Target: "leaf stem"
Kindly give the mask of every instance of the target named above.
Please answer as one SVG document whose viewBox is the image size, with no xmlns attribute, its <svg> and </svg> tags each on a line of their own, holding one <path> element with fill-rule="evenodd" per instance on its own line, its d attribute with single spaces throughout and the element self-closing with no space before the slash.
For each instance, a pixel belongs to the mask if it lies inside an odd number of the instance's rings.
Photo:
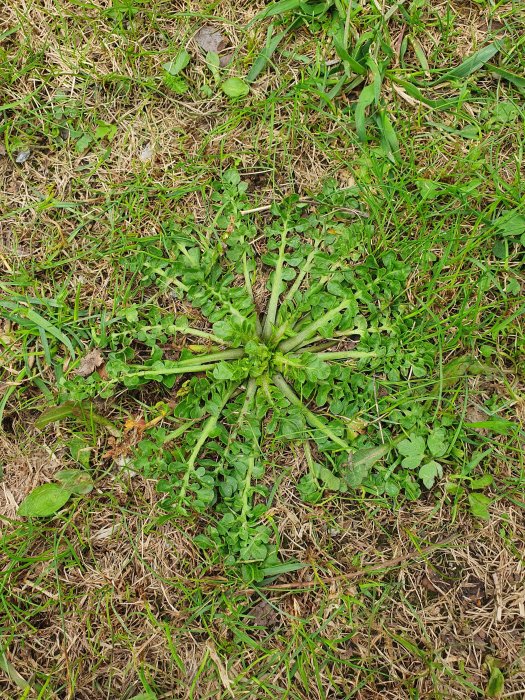
<svg viewBox="0 0 525 700">
<path fill-rule="evenodd" d="M 317 353 L 330 348 L 338 344 L 339 340 L 330 340 L 328 341 L 311 345 L 305 345 L 295 351 L 295 354 L 300 354 L 308 352 L 311 353 Z"/>
<path fill-rule="evenodd" d="M 272 286 L 271 296 L 268 305 L 262 331 L 262 339 L 267 340 L 270 336 L 274 326 L 276 317 L 279 298 L 281 291 L 282 276 L 284 261 L 287 238 L 287 224 L 285 224 L 281 234 L 281 241 Z"/>
<path fill-rule="evenodd" d="M 203 372 L 214 367 L 218 362 L 226 360 L 238 359 L 244 356 L 244 349 L 232 349 L 190 358 L 177 362 L 171 366 L 164 366 L 160 368 L 146 367 L 137 365 L 128 367 L 137 371 L 132 372 L 128 372 L 126 376 L 142 376 L 150 378 L 157 376 L 167 376 L 175 374 L 180 374 L 198 372 Z"/>
<path fill-rule="evenodd" d="M 215 428 L 224 407 L 233 394 L 238 385 L 235 385 L 224 397 L 215 415 L 210 415 L 203 427 L 200 435 L 187 461 L 187 468 L 184 475 L 179 495 L 181 502 L 184 497 L 187 490 L 191 474 L 194 470 L 195 462 L 203 446 L 211 433 Z"/>
<path fill-rule="evenodd" d="M 314 248 L 307 257 L 302 267 L 293 284 L 288 291 L 283 300 L 283 304 L 293 299 L 294 295 L 298 290 L 304 279 L 310 270 L 319 247 L 319 241 L 316 241 Z"/>
<path fill-rule="evenodd" d="M 219 345 L 229 346 L 232 344 L 224 339 L 219 337 L 212 333 L 199 329 L 195 329 L 190 327 L 184 328 L 179 328 L 175 326 L 169 329 L 175 333 L 180 333 L 186 335 L 207 339 L 211 340 Z"/>
<path fill-rule="evenodd" d="M 307 422 L 313 427 L 319 430 L 328 438 L 348 452 L 352 452 L 352 447 L 344 440 L 338 436 L 315 414 L 306 407 L 301 400 L 295 393 L 285 380 L 281 374 L 277 373 L 271 377 L 274 384 L 288 400 L 294 406 L 302 412 Z"/>
<path fill-rule="evenodd" d="M 249 271 L 247 265 L 247 259 L 246 252 L 244 252 L 243 257 L 243 272 L 245 283 L 245 287 L 255 306 L 255 301 L 253 291 L 252 283 L 250 277 Z M 255 320 L 256 330 L 257 334 L 261 335 L 262 328 L 258 313 L 256 308 L 255 315 Z"/>
<path fill-rule="evenodd" d="M 178 438 L 194 425 L 200 421 L 205 417 L 201 416 L 200 418 L 192 419 L 182 424 L 176 429 L 172 431 L 165 436 L 163 440 L 163 444 L 166 444 Z"/>
<path fill-rule="evenodd" d="M 374 352 L 370 352 L 349 350 L 348 351 L 322 352 L 315 352 L 316 357 L 322 360 L 351 359 L 360 359 L 370 357 L 376 357 L 378 353 Z"/>
<path fill-rule="evenodd" d="M 239 412 L 235 426 L 230 434 L 228 441 L 223 454 L 223 458 L 226 458 L 231 450 L 231 446 L 235 441 L 246 416 L 251 406 L 258 388 L 255 378 L 250 378 L 247 385 L 244 402 Z"/>
<path fill-rule="evenodd" d="M 247 514 L 250 509 L 250 505 L 248 500 L 251 483 L 251 479 L 253 471 L 255 464 L 255 456 L 253 451 L 248 460 L 248 465 L 245 477 L 244 478 L 244 485 L 242 495 L 242 501 L 241 516 L 246 523 L 247 519 Z"/>
<path fill-rule="evenodd" d="M 185 366 L 191 365 L 195 363 L 202 363 L 203 361 L 207 363 L 227 360 L 238 359 L 244 356 L 245 352 L 242 348 L 237 348 L 239 349 L 224 350 L 202 355 L 197 355 L 193 357 L 178 361 L 178 364 Z"/>
<path fill-rule="evenodd" d="M 351 302 L 349 299 L 343 299 L 343 301 L 335 307 L 327 312 L 311 323 L 305 328 L 294 336 L 282 342 L 278 345 L 278 349 L 284 353 L 292 351 L 303 344 L 316 333 L 316 331 L 337 316 L 338 314 L 349 306 Z"/>
<path fill-rule="evenodd" d="M 304 453 L 306 458 L 307 463 L 310 476 L 314 481 L 318 488 L 320 487 L 319 481 L 315 473 L 314 462 L 310 446 L 309 441 L 305 441 L 303 444 Z"/>
<path fill-rule="evenodd" d="M 363 330 L 353 328 L 334 332 L 333 337 L 330 339 L 323 338 L 322 336 L 317 336 L 309 338 L 307 342 L 302 345 L 296 352 L 306 352 L 315 351 L 309 349 L 308 344 L 319 343 L 318 349 L 328 348 L 336 344 L 346 337 L 354 335 L 361 336 L 365 333 Z"/>
</svg>

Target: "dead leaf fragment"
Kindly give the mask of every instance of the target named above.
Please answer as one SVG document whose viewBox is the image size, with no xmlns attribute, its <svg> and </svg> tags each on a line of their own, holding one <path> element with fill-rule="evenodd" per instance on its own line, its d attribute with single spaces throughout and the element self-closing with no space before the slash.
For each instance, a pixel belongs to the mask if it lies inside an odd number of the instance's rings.
<svg viewBox="0 0 525 700">
<path fill-rule="evenodd" d="M 232 697 L 236 697 L 235 696 L 232 689 L 232 685 L 226 669 L 219 656 L 214 646 L 211 642 L 208 642 L 206 646 L 210 657 L 215 664 L 217 668 L 221 681 L 224 687 Z"/>
<path fill-rule="evenodd" d="M 228 42 L 226 38 L 221 33 L 221 32 L 212 26 L 208 25 L 205 25 L 199 29 L 195 36 L 195 40 L 199 47 L 203 49 L 204 51 L 218 53 L 226 47 Z"/>
<path fill-rule="evenodd" d="M 250 614 L 252 616 L 254 625 L 259 627 L 272 628 L 278 625 L 280 621 L 280 616 L 276 609 L 265 600 L 261 600 L 251 609 Z"/>
<path fill-rule="evenodd" d="M 219 60 L 219 64 L 221 68 L 223 68 L 227 66 L 232 61 L 233 57 L 233 52 L 229 52 L 227 53 L 222 55 Z"/>
<path fill-rule="evenodd" d="M 154 153 L 154 149 L 152 144 L 148 143 L 141 151 L 139 154 L 139 158 L 142 162 L 146 162 L 150 161 L 153 157 Z"/>
<path fill-rule="evenodd" d="M 83 377 L 87 377 L 91 375 L 103 362 L 103 357 L 98 348 L 96 348 L 91 351 L 82 359 L 80 364 L 76 371 L 76 375 Z"/>
</svg>

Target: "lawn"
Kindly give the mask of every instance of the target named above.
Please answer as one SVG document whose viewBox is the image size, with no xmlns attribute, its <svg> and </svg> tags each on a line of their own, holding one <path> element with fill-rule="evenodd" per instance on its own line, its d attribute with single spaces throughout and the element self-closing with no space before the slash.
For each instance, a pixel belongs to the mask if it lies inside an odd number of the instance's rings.
<svg viewBox="0 0 525 700">
<path fill-rule="evenodd" d="M 525 7 L 488 0 L 454 1 L 232 0 L 32 0 L 3 5 L 0 28 L 0 698 L 53 700 L 241 700 L 525 698 L 525 457 L 525 170 Z"/>
</svg>

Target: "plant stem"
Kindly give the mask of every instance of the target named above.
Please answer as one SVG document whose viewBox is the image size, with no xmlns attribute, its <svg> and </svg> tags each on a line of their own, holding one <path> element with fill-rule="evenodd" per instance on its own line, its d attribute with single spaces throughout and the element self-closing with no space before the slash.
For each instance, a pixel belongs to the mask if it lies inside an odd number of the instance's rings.
<svg viewBox="0 0 525 700">
<path fill-rule="evenodd" d="M 281 240 L 272 287 L 271 296 L 268 305 L 262 331 L 262 339 L 267 340 L 270 336 L 274 326 L 277 312 L 278 302 L 281 291 L 280 289 L 282 280 L 282 275 L 285 253 L 287 238 L 287 228 L 285 224 L 281 234 Z"/>
<path fill-rule="evenodd" d="M 206 363 L 226 360 L 239 359 L 243 357 L 245 353 L 241 347 L 237 349 L 225 350 L 203 355 L 197 355 L 178 362 L 179 365 L 187 366 L 196 363 L 206 362 Z"/>
<path fill-rule="evenodd" d="M 348 351 L 332 352 L 319 352 L 315 353 L 318 358 L 322 360 L 349 359 L 360 359 L 370 357 L 376 357 L 378 353 L 374 352 L 369 352 L 349 350 Z"/>
<path fill-rule="evenodd" d="M 315 414 L 307 408 L 281 375 L 277 373 L 272 376 L 272 380 L 275 385 L 293 406 L 297 407 L 303 414 L 307 422 L 313 427 L 318 429 L 327 437 L 335 443 L 347 451 L 352 452 L 351 446 L 344 440 L 338 436 Z"/>
<path fill-rule="evenodd" d="M 182 365 L 178 365 L 175 367 L 166 367 L 159 369 L 148 369 L 143 367 L 137 368 L 138 371 L 127 373 L 126 376 L 130 377 L 137 376 L 141 376 L 149 379 L 153 379 L 158 376 L 165 376 L 190 373 L 204 372 L 215 367 L 217 363 L 210 363 L 208 364 Z"/>
<path fill-rule="evenodd" d="M 314 481 L 317 486 L 320 487 L 320 485 L 314 469 L 314 462 L 309 442 L 305 441 L 303 445 L 305 455 L 308 466 L 309 473 L 311 477 Z"/>
<path fill-rule="evenodd" d="M 278 344 L 281 339 L 287 332 L 290 328 L 293 329 L 295 325 L 305 319 L 309 315 L 303 316 L 297 322 L 297 320 L 292 313 L 286 321 L 279 326 L 275 332 L 273 338 L 274 344 Z"/>
<path fill-rule="evenodd" d="M 216 298 L 221 305 L 228 309 L 231 314 L 236 317 L 242 322 L 248 320 L 248 317 L 241 313 L 232 303 L 227 300 L 224 300 L 219 292 L 211 285 L 203 281 L 202 284 L 206 289 L 212 297 Z"/>
<path fill-rule="evenodd" d="M 294 284 L 290 288 L 288 292 L 285 296 L 283 300 L 283 304 L 293 299 L 294 296 L 300 287 L 301 284 L 311 268 L 316 254 L 319 247 L 319 241 L 316 241 L 314 249 L 310 252 L 305 261 L 298 275 L 294 281 Z"/>
<path fill-rule="evenodd" d="M 241 516 L 245 522 L 247 520 L 246 516 L 249 510 L 249 503 L 248 499 L 252 473 L 255 465 L 255 458 L 253 451 L 248 460 L 248 465 L 246 474 L 244 480 L 244 484 L 242 496 L 242 501 Z"/>
<path fill-rule="evenodd" d="M 322 336 L 317 336 L 309 338 L 307 342 L 302 345 L 301 348 L 296 350 L 296 352 L 311 352 L 315 351 L 313 344 L 318 343 L 317 349 L 321 349 L 328 348 L 339 343 L 344 337 L 355 335 L 360 336 L 364 335 L 364 331 L 357 329 L 346 329 L 348 330 L 334 332 L 333 337 L 330 339 L 323 338 Z"/>
<path fill-rule="evenodd" d="M 239 412 L 235 426 L 230 434 L 226 447 L 223 454 L 223 458 L 226 458 L 230 451 L 232 445 L 235 441 L 241 427 L 254 399 L 258 387 L 254 378 L 250 378 L 247 385 L 244 402 Z"/>
<path fill-rule="evenodd" d="M 185 328 L 179 328 L 175 326 L 172 330 L 176 333 L 180 333 L 186 335 L 202 338 L 211 340 L 219 345 L 229 346 L 232 344 L 227 341 L 209 332 L 189 327 Z"/>
<path fill-rule="evenodd" d="M 296 335 L 279 344 L 278 349 L 284 353 L 289 352 L 302 345 L 315 334 L 317 330 L 337 316 L 342 311 L 348 307 L 351 303 L 349 299 L 343 299 L 343 301 L 337 306 L 324 314 L 310 324 Z"/>
<path fill-rule="evenodd" d="M 187 468 L 184 475 L 180 491 L 180 501 L 184 498 L 189 482 L 191 474 L 194 470 L 195 462 L 203 446 L 211 433 L 215 428 L 222 411 L 224 407 L 234 392 L 238 385 L 235 385 L 230 392 L 225 395 L 215 415 L 210 415 L 202 429 L 202 431 L 197 442 L 194 447 L 187 461 Z"/>
<path fill-rule="evenodd" d="M 203 419 L 204 415 L 202 417 L 190 420 L 183 424 L 173 431 L 169 433 L 165 436 L 163 440 L 163 445 L 176 439 L 198 422 Z"/>
<path fill-rule="evenodd" d="M 339 341 L 335 340 L 331 340 L 313 345 L 305 345 L 295 351 L 295 354 L 310 353 L 317 353 L 324 350 L 328 349 L 333 346 L 338 344 Z"/>
<path fill-rule="evenodd" d="M 255 309 L 255 302 L 253 293 L 253 289 L 247 264 L 247 258 L 246 251 L 243 255 L 243 272 L 245 283 L 245 287 L 254 304 Z M 262 328 L 259 316 L 256 309 L 255 314 L 255 319 L 256 331 L 260 336 Z"/>
<path fill-rule="evenodd" d="M 300 318 L 296 321 L 297 309 L 295 314 L 290 314 L 289 318 L 279 327 L 275 335 L 276 341 L 280 339 L 290 328 L 295 329 L 295 327 L 310 316 L 309 312 L 305 314 L 300 314 Z M 313 285 L 308 290 L 309 295 L 314 296 L 317 292 L 322 290 L 325 284 L 330 278 L 331 275 L 325 275 Z M 283 303 L 290 300 L 297 291 L 301 282 L 304 277 L 301 272 L 298 279 L 295 280 L 294 284 L 283 301 Z M 308 272 L 311 267 L 311 263 L 309 264 L 309 256 L 305 264 L 307 268 L 306 272 Z M 333 271 L 340 267 L 340 264 L 336 264 Z M 301 278 L 298 284 L 297 283 L 299 278 Z M 314 253 L 318 251 L 311 251 Z"/>
<path fill-rule="evenodd" d="M 178 362 L 171 366 L 165 366 L 161 368 L 150 368 L 142 366 L 132 366 L 129 368 L 138 370 L 134 372 L 129 372 L 127 376 L 146 376 L 150 378 L 157 376 L 166 376 L 176 374 L 182 374 L 192 372 L 203 372 L 214 367 L 219 362 L 225 360 L 239 359 L 244 356 L 244 349 L 232 349 L 190 358 Z"/>
</svg>

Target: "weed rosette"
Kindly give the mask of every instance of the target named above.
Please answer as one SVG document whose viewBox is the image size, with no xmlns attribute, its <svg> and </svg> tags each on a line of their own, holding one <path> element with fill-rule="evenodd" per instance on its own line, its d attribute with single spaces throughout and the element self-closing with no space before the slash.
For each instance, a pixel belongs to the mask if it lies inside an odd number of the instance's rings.
<svg viewBox="0 0 525 700">
<path fill-rule="evenodd" d="M 352 189 L 343 194 L 329 182 L 315 204 L 292 195 L 256 220 L 243 212 L 248 206 L 246 186 L 236 171 L 228 171 L 213 192 L 214 215 L 212 226 L 165 224 L 162 236 L 163 250 L 147 241 L 128 263 L 138 285 L 172 297 L 186 314 L 163 313 L 155 304 L 147 318 L 130 309 L 120 328 L 97 343 L 110 351 L 104 373 L 63 381 L 64 398 L 77 401 L 96 396 L 108 398 L 126 391 L 132 395 L 157 382 L 172 399 L 163 424 L 155 423 L 135 448 L 134 467 L 157 481 L 167 511 L 178 516 L 204 515 L 208 526 L 194 541 L 218 555 L 227 567 L 241 565 L 244 579 L 259 580 L 279 565 L 277 533 L 269 509 L 279 479 L 274 466 L 269 469 L 268 451 L 292 445 L 304 467 L 296 486 L 303 500 L 314 505 L 332 493 L 360 489 L 394 498 L 402 493 L 413 500 L 442 473 L 442 461 L 449 453 L 451 419 L 431 417 L 432 370 L 437 352 L 425 329 L 426 315 L 407 303 L 406 284 L 411 267 L 392 252 L 374 253 L 372 225 L 354 213 L 358 203 Z M 167 359 L 175 344 L 181 350 L 177 359 Z"/>
</svg>

